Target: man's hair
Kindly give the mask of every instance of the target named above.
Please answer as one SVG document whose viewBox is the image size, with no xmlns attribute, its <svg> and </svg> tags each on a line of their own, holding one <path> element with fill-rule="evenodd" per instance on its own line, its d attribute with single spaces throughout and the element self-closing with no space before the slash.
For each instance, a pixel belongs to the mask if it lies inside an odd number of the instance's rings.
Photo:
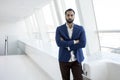
<svg viewBox="0 0 120 80">
<path fill-rule="evenodd" d="M 68 11 L 73 11 L 74 15 L 75 13 L 76 12 L 72 9 L 70 8 L 65 11 L 65 15 L 66 15 Z"/>
</svg>

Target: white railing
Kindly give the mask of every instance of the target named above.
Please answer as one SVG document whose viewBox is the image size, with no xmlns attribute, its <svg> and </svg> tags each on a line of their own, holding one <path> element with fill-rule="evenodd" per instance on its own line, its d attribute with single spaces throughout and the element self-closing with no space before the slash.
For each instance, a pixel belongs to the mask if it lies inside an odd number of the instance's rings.
<svg viewBox="0 0 120 80">
<path fill-rule="evenodd" d="M 120 53 L 120 45 L 119 47 L 120 41 L 119 43 L 120 37 L 120 30 L 102 30 L 98 31 L 99 35 L 100 43 L 103 43 L 99 45 L 101 45 L 101 50 L 104 49 L 109 50 L 109 52 L 118 53 Z M 115 46 L 112 46 L 113 44 Z M 109 46 L 110 44 L 111 46 Z M 106 39 L 107 39 L 107 40 L 106 41 Z M 105 45 L 106 44 L 108 45 Z"/>
<path fill-rule="evenodd" d="M 21 50 L 21 52 L 22 52 L 26 53 L 27 57 L 28 55 L 30 59 L 34 61 L 32 62 L 35 62 L 45 73 L 46 71 L 46 75 L 47 73 L 49 77 L 50 76 L 52 79 L 53 80 L 61 80 L 61 76 L 59 68 L 59 66 L 57 58 L 56 58 L 49 54 L 53 54 L 50 52 L 48 53 L 46 52 L 47 50 L 40 49 L 40 48 L 31 44 L 27 42 L 22 41 L 18 41 L 18 45 Z"/>
</svg>

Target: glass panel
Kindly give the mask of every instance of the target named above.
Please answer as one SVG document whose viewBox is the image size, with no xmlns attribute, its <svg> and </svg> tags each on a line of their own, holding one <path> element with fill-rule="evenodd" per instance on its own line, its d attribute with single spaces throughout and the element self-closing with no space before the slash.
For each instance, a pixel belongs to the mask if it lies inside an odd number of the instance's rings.
<svg viewBox="0 0 120 80">
<path fill-rule="evenodd" d="M 119 6 L 120 1 L 118 0 L 93 0 L 93 2 L 95 13 L 97 25 L 98 30 L 99 34 L 100 42 L 101 46 L 101 50 L 103 51 L 116 52 L 116 50 L 118 54 L 118 49 L 120 54 L 120 52 L 119 48 L 120 50 L 120 26 L 119 28 L 120 24 L 120 8 L 119 10 L 120 4 Z"/>
<path fill-rule="evenodd" d="M 94 7 L 96 19 L 97 21 L 97 25 L 99 30 L 118 30 L 119 29 L 120 31 L 120 21 L 119 23 L 120 19 L 120 8 L 119 10 L 120 6 L 120 1 L 118 0 L 93 0 Z"/>
<path fill-rule="evenodd" d="M 49 38 L 52 40 L 50 41 L 55 41 L 55 32 L 48 32 Z"/>
<path fill-rule="evenodd" d="M 120 33 L 99 33 L 100 39 L 100 43 L 102 48 L 102 52 L 103 51 L 116 52 L 114 51 L 120 49 Z"/>
<path fill-rule="evenodd" d="M 47 26 L 47 31 L 48 33 L 53 32 L 55 32 L 56 27 L 55 27 L 58 23 L 58 21 L 56 15 L 54 6 L 53 1 L 51 3 L 43 7 L 42 11 L 43 11 L 45 22 L 46 28 Z"/>
<path fill-rule="evenodd" d="M 33 28 L 34 32 L 39 32 L 38 24 L 37 23 L 35 14 L 33 14 L 32 18 L 33 24 Z"/>
<path fill-rule="evenodd" d="M 52 0 L 50 4 L 48 4 L 42 8 L 44 18 L 45 22 L 45 26 L 46 32 L 48 35 L 48 39 L 51 41 L 49 41 L 52 49 L 53 51 L 57 50 L 57 48 L 55 40 L 55 31 L 57 24 L 58 26 L 58 21 L 57 16 L 55 12 L 56 12 L 55 9 L 55 7 L 53 2 Z"/>
<path fill-rule="evenodd" d="M 54 29 L 54 25 L 53 20 L 52 13 L 50 9 L 50 4 L 46 5 L 45 8 L 44 6 L 42 10 L 43 10 L 44 17 L 47 29 L 47 31 L 50 31 Z"/>
</svg>

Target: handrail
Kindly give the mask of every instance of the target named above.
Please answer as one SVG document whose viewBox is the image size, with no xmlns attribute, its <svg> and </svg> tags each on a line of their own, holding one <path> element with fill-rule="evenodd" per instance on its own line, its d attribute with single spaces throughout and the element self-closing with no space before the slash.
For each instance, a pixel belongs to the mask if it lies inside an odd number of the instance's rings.
<svg viewBox="0 0 120 80">
<path fill-rule="evenodd" d="M 7 55 L 8 53 L 8 36 L 6 36 L 5 41 L 5 51 L 4 55 Z"/>
<path fill-rule="evenodd" d="M 99 30 L 98 33 L 120 33 L 120 30 Z"/>
<path fill-rule="evenodd" d="M 108 34 L 116 33 L 120 33 L 120 30 L 99 30 L 98 33 L 105 33 L 103 34 L 110 33 Z M 120 50 L 120 47 L 117 48 L 105 46 L 101 46 L 101 48 L 106 48 L 114 50 Z"/>
<path fill-rule="evenodd" d="M 120 47 L 116 48 L 104 46 L 102 46 L 100 47 L 112 49 L 120 50 Z"/>
</svg>

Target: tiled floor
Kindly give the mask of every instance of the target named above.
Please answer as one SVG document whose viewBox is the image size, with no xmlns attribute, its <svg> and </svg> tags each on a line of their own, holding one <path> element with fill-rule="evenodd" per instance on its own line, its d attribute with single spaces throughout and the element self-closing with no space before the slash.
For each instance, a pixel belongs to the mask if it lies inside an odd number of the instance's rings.
<svg viewBox="0 0 120 80">
<path fill-rule="evenodd" d="M 27 56 L 23 55 L 11 55 L 9 56 L 0 56 L 0 80 L 52 80 L 50 77 L 41 70 L 40 71 L 40 67 L 39 69 L 35 64 L 31 62 Z"/>
</svg>

